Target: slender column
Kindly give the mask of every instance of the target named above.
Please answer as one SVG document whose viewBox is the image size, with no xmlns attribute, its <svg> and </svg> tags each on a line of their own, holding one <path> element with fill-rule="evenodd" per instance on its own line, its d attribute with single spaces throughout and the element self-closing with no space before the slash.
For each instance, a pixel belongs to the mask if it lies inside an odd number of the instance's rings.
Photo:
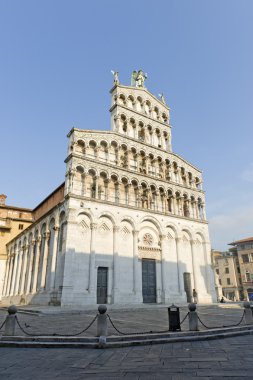
<svg viewBox="0 0 253 380">
<path fill-rule="evenodd" d="M 6 290 L 7 290 L 8 279 L 10 267 L 10 262 L 9 257 L 7 258 L 6 267 L 4 280 L 3 295 L 6 295 L 7 294 Z"/>
<path fill-rule="evenodd" d="M 176 209 L 175 198 L 173 195 L 171 198 L 171 202 L 172 212 L 171 210 L 172 214 L 176 215 L 174 214 L 176 214 Z"/>
<path fill-rule="evenodd" d="M 198 281 L 196 273 L 197 272 L 196 263 L 196 241 L 192 240 L 190 240 L 191 248 L 192 261 L 193 279 L 194 281 L 193 288 L 196 289 L 197 293 L 199 290 Z"/>
<path fill-rule="evenodd" d="M 134 293 L 137 294 L 140 292 L 139 281 L 138 261 L 138 237 L 139 231 L 135 230 L 132 231 L 133 235 L 133 280 L 134 278 L 133 289 Z"/>
<path fill-rule="evenodd" d="M 95 285 L 94 281 L 95 275 L 95 251 L 94 249 L 95 237 L 96 239 L 95 234 L 97 228 L 97 224 L 95 223 L 91 223 L 90 227 L 91 229 L 91 234 L 90 249 L 90 253 L 89 272 L 89 285 L 88 290 L 89 288 L 89 293 L 91 293 L 94 291 Z"/>
<path fill-rule="evenodd" d="M 95 157 L 98 161 L 99 157 L 100 147 L 96 147 L 94 151 L 95 155 Z"/>
<path fill-rule="evenodd" d="M 165 302 L 166 290 L 166 283 L 165 278 L 166 280 L 165 263 L 165 243 L 166 235 L 160 235 L 161 247 L 161 274 L 162 292 L 162 302 Z"/>
<path fill-rule="evenodd" d="M 57 245 L 58 240 L 59 230 L 59 226 L 54 226 L 53 244 L 52 251 L 52 256 L 50 272 L 50 290 L 53 290 L 55 287 L 56 261 L 57 253 L 57 249 L 58 243 Z"/>
<path fill-rule="evenodd" d="M 113 235 L 113 285 L 114 303 L 115 301 L 115 297 L 118 291 L 119 283 L 118 276 L 119 278 L 118 259 L 118 244 L 120 227 L 118 226 L 114 226 L 113 229 L 114 234 Z"/>
<path fill-rule="evenodd" d="M 39 268 L 39 264 L 41 243 L 42 239 L 40 235 L 39 235 L 37 239 L 34 255 L 35 255 L 35 260 L 34 271 L 33 278 L 32 289 L 32 293 L 36 293 L 37 291 L 37 283 Z"/>
<path fill-rule="evenodd" d="M 6 290 L 7 295 L 10 295 L 10 291 L 11 277 L 13 265 L 13 259 L 11 255 L 9 258 L 9 269 L 8 278 Z"/>
<path fill-rule="evenodd" d="M 115 184 L 115 202 L 117 205 L 120 201 L 120 192 L 119 190 L 120 184 L 121 183 L 117 182 Z"/>
<path fill-rule="evenodd" d="M 198 203 L 196 200 L 195 205 L 196 219 L 199 219 L 199 214 Z"/>
<path fill-rule="evenodd" d="M 183 277 L 183 273 L 181 263 L 181 240 L 180 238 L 176 238 L 176 245 L 177 263 L 177 268 L 178 286 L 178 290 L 180 294 L 183 294 L 184 288 Z"/>
<path fill-rule="evenodd" d="M 205 203 L 202 203 L 202 208 L 203 220 L 206 220 L 206 216 L 205 207 Z"/>
<path fill-rule="evenodd" d="M 119 115 L 115 115 L 114 117 L 115 129 L 117 133 L 119 131 L 120 123 L 120 116 Z"/>
<path fill-rule="evenodd" d="M 108 187 L 110 180 L 109 179 L 105 179 L 104 181 L 105 191 L 105 200 L 108 201 Z"/>
<path fill-rule="evenodd" d="M 142 206 L 141 197 L 141 193 L 142 187 L 143 186 L 139 185 L 137 187 L 137 207 L 141 207 Z"/>
<path fill-rule="evenodd" d="M 25 279 L 27 267 L 27 257 L 28 245 L 25 245 L 23 251 L 23 258 L 21 278 L 20 289 L 20 294 L 23 294 L 24 292 Z"/>
<path fill-rule="evenodd" d="M 209 242 L 204 241 L 203 244 L 205 266 L 206 284 L 208 293 L 211 293 L 211 278 L 213 278 L 212 273 L 210 258 L 211 247 Z M 208 254 L 209 252 L 209 256 Z"/>
<path fill-rule="evenodd" d="M 82 173 L 81 178 L 82 183 L 81 186 L 81 195 L 84 195 L 82 196 L 86 195 L 86 179 L 87 175 L 86 173 Z"/>
<path fill-rule="evenodd" d="M 34 257 L 34 251 L 35 241 L 34 238 L 31 242 L 30 249 L 29 247 L 30 251 L 28 267 L 27 282 L 25 292 L 26 294 L 30 293 L 31 281 L 32 270 Z"/>
<path fill-rule="evenodd" d="M 13 256 L 14 261 L 14 265 L 12 277 L 11 284 L 10 294 L 16 294 L 14 293 L 15 287 L 15 283 L 17 271 L 17 264 L 18 258 L 17 253 L 17 249 L 15 249 L 14 254 L 14 258 Z"/>
<path fill-rule="evenodd" d="M 49 251 L 49 245 L 50 233 L 48 230 L 44 235 L 45 239 L 44 250 L 42 267 L 41 278 L 40 289 L 44 289 L 45 288 L 46 280 L 46 275 L 48 259 Z"/>
<path fill-rule="evenodd" d="M 130 203 L 130 192 L 131 182 L 130 182 L 128 183 L 127 184 L 125 189 L 126 195 L 126 205 L 129 205 Z"/>
<path fill-rule="evenodd" d="M 14 294 L 18 294 L 19 292 L 21 277 L 21 270 L 23 258 L 23 247 L 20 247 L 18 255 L 18 261 L 16 277 L 15 283 Z"/>
<path fill-rule="evenodd" d="M 96 176 L 95 177 L 95 198 L 98 199 L 98 178 L 100 177 Z"/>
<path fill-rule="evenodd" d="M 117 165 L 119 164 L 119 149 L 117 148 L 115 150 L 116 166 Z"/>
</svg>

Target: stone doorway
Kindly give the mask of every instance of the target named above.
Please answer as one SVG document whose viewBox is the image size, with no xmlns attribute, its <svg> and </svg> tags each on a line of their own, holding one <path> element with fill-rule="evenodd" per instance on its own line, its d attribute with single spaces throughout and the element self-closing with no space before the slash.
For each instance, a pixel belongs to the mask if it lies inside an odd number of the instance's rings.
<svg viewBox="0 0 253 380">
<path fill-rule="evenodd" d="M 108 285 L 108 268 L 106 267 L 98 267 L 97 278 L 97 304 L 106 304 L 107 302 L 107 298 L 108 288 L 107 283 Z"/>
<path fill-rule="evenodd" d="M 143 303 L 156 303 L 156 261 L 151 259 L 142 259 L 142 285 Z"/>
</svg>

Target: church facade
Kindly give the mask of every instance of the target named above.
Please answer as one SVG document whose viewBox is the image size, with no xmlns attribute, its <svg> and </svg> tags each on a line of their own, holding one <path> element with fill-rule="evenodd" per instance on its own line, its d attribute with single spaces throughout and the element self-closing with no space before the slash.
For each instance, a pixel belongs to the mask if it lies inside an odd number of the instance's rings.
<svg viewBox="0 0 253 380">
<path fill-rule="evenodd" d="M 114 85 L 111 91 L 111 131 L 85 130 L 74 128 L 68 133 L 68 152 L 66 160 L 66 173 L 63 198 L 50 209 L 40 213 L 33 223 L 7 245 L 7 261 L 3 293 L 3 302 L 16 303 L 73 306 L 101 303 L 115 304 L 160 303 L 181 303 L 191 301 L 194 288 L 197 293 L 198 303 L 210 303 L 216 299 L 211 261 L 211 251 L 208 228 L 205 213 L 205 196 L 202 187 L 202 174 L 200 170 L 172 151 L 169 109 L 165 103 L 163 95 L 158 99 L 144 87 L 145 78 L 140 70 L 132 79 L 131 86 L 119 85 L 118 73 L 114 73 Z"/>
</svg>

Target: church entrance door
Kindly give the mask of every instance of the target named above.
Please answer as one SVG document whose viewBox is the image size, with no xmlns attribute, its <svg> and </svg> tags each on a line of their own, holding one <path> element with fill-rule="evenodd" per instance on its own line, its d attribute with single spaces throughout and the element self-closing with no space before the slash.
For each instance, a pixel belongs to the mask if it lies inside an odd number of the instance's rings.
<svg viewBox="0 0 253 380">
<path fill-rule="evenodd" d="M 97 278 L 97 304 L 106 304 L 107 302 L 107 293 L 108 275 L 108 268 L 106 267 L 98 267 Z"/>
<path fill-rule="evenodd" d="M 147 259 L 142 259 L 142 286 L 143 302 L 146 303 L 156 303 L 156 264 L 155 260 Z"/>
</svg>

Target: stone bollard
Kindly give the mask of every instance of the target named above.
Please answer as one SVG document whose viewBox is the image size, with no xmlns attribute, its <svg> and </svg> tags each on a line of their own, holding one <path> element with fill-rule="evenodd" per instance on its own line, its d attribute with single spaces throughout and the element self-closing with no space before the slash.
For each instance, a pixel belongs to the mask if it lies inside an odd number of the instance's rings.
<svg viewBox="0 0 253 380">
<path fill-rule="evenodd" d="M 198 326 L 198 315 L 196 311 L 196 305 L 195 303 L 191 303 L 188 305 L 189 313 L 189 330 L 192 331 L 199 331 Z"/>
<path fill-rule="evenodd" d="M 98 310 L 99 314 L 97 318 L 97 335 L 99 338 L 99 347 L 105 347 L 106 343 L 106 337 L 108 332 L 107 319 L 107 313 L 106 315 L 107 307 L 104 305 L 99 305 Z"/>
<path fill-rule="evenodd" d="M 8 309 L 8 315 L 6 318 L 5 324 L 5 328 L 4 335 L 7 336 L 14 336 L 15 334 L 16 318 L 17 308 L 15 305 L 11 305 Z"/>
<path fill-rule="evenodd" d="M 244 315 L 245 323 L 248 325 L 253 324 L 253 319 L 252 312 L 250 306 L 250 302 L 244 302 L 243 305 L 245 309 L 244 311 Z"/>
</svg>

